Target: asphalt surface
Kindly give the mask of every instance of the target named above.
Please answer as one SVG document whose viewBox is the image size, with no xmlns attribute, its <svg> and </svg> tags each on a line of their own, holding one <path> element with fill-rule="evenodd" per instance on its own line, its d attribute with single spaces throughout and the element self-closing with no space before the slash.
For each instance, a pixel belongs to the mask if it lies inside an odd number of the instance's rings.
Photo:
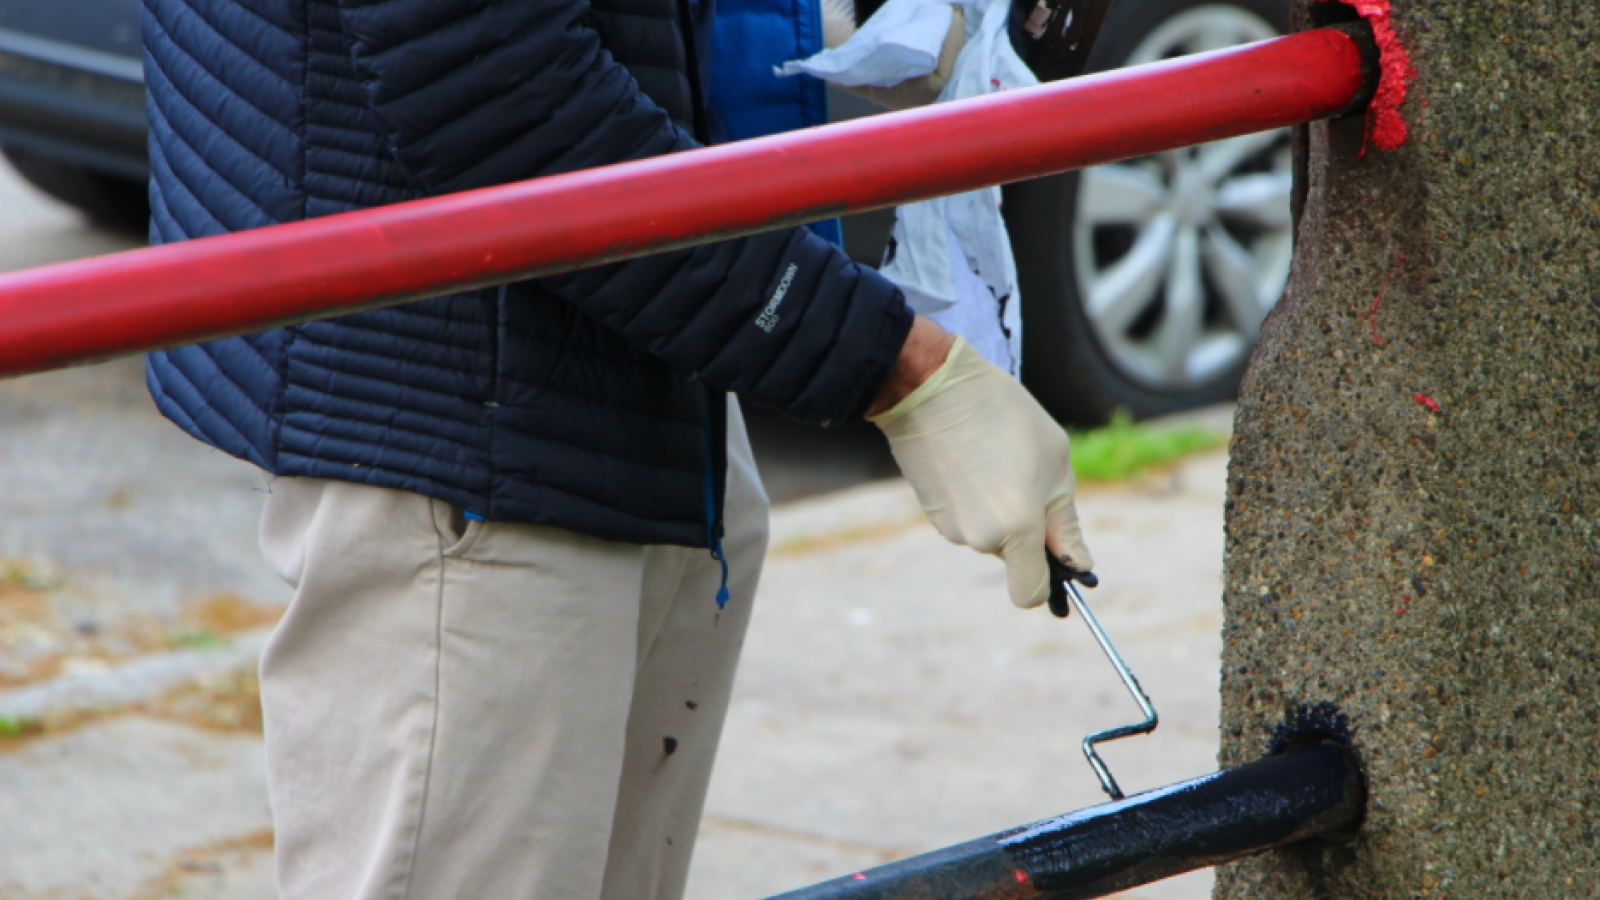
<svg viewBox="0 0 1600 900">
<path fill-rule="evenodd" d="M 256 556 L 259 477 L 250 467 L 202 447 L 157 417 L 144 393 L 139 363 L 128 361 L 0 383 L 0 720 L 44 720 L 43 734 L 0 742 L 0 898 L 11 900 L 136 900 L 172 896 L 261 900 L 275 895 L 260 739 L 240 678 L 287 593 Z M 1136 709 L 1081 623 L 1011 608 L 999 563 L 947 544 L 925 523 L 873 430 L 822 432 L 754 412 L 753 438 L 776 508 L 773 544 L 691 876 L 691 900 L 750 900 L 1099 802 L 1104 798 L 1076 746 L 1084 733 L 1137 719 Z M 1080 505 L 1105 583 L 1090 599 L 1163 715 L 1159 732 L 1108 747 L 1106 759 L 1130 793 L 1206 772 L 1215 766 L 1224 456 L 1216 452 L 1130 485 L 1084 488 Z M 0 172 L 0 270 L 119 249 L 134 241 L 95 230 Z M 1209 892 L 1210 875 L 1202 872 L 1128 893 L 1144 900 L 1197 900 Z M 1226 409 L 1208 419 L 1227 428 Z"/>
</svg>

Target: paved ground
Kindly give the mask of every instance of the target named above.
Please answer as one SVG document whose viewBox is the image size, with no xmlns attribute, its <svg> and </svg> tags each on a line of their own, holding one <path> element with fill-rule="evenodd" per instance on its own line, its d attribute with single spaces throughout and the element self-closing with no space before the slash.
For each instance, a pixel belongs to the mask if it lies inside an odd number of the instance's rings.
<svg viewBox="0 0 1600 900">
<path fill-rule="evenodd" d="M 230 673 L 248 662 L 286 593 L 257 559 L 253 531 L 259 500 L 252 470 L 193 443 L 156 417 L 143 393 L 137 364 L 118 364 L 0 383 L 0 718 L 45 720 L 44 733 L 0 743 L 0 898 L 7 900 L 143 900 L 172 896 L 264 900 L 273 896 L 270 828 L 250 679 Z M 1080 622 L 1010 608 L 999 563 L 947 545 L 920 519 L 905 484 L 889 479 L 782 506 L 774 515 L 775 537 L 691 880 L 692 900 L 749 900 L 1100 801 L 1098 786 L 1076 750 L 1082 733 L 1136 719 L 1136 711 Z M 1130 792 L 1167 783 L 1214 768 L 1224 457 L 1213 453 L 1136 485 L 1086 489 L 1081 504 L 1106 584 L 1091 599 L 1163 714 L 1160 732 L 1110 748 L 1105 756 Z M 123 244 L 27 193 L 0 171 L 0 269 L 109 249 Z M 865 450 L 829 473 L 795 476 L 778 455 L 765 457 L 792 494 L 880 473 L 882 462 Z M 1152 886 L 1126 896 L 1157 900 L 1200 900 L 1210 880 L 1201 874 Z"/>
</svg>

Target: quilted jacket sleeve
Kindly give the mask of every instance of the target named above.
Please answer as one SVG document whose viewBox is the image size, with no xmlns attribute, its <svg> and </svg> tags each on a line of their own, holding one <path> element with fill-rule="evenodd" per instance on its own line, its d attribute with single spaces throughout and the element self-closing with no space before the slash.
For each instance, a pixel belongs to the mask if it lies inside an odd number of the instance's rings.
<svg viewBox="0 0 1600 900">
<path fill-rule="evenodd" d="M 689 149 L 697 145 L 637 88 L 629 73 L 602 50 L 597 35 L 581 24 L 585 0 L 340 0 L 341 15 L 373 111 L 385 130 L 393 152 L 423 192 L 442 194 Z M 543 286 L 679 369 L 804 420 L 828 423 L 860 417 L 888 373 L 910 327 L 911 315 L 896 287 L 804 229 L 789 229 L 703 247 L 667 253 L 542 280 Z"/>
</svg>

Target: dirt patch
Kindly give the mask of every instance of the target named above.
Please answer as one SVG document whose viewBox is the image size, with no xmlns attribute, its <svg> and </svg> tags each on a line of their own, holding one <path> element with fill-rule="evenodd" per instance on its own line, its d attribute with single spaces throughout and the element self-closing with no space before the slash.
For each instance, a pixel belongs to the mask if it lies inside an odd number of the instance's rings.
<svg viewBox="0 0 1600 900">
<path fill-rule="evenodd" d="M 230 593 L 221 593 L 208 596 L 185 607 L 179 617 L 180 623 L 197 631 L 220 635 L 231 635 L 275 625 L 284 613 L 282 607 L 259 604 Z"/>
<path fill-rule="evenodd" d="M 69 621 L 53 607 L 54 594 L 65 582 L 57 573 L 16 561 L 0 559 L 0 690 L 40 683 L 78 672 L 103 670 L 144 654 L 180 649 L 215 649 L 225 647 L 231 636 L 274 625 L 284 612 L 280 606 L 257 603 L 228 592 L 209 595 L 186 604 L 175 617 L 168 618 L 141 612 L 104 623 L 96 620 Z"/>
<path fill-rule="evenodd" d="M 55 677 L 61 669 L 62 646 L 68 635 L 57 625 L 49 601 L 48 593 L 60 585 L 61 579 L 49 571 L 15 560 L 0 559 L 0 689 L 37 680 Z"/>
<path fill-rule="evenodd" d="M 223 880 L 229 871 L 241 868 L 253 858 L 264 853 L 271 853 L 275 843 L 274 832 L 269 828 L 257 832 L 184 850 L 168 862 L 163 872 L 139 887 L 130 896 L 130 900 L 164 900 L 196 894 L 197 882 Z"/>
<path fill-rule="evenodd" d="M 122 620 L 109 630 L 119 643 L 132 647 L 138 652 L 154 652 L 177 649 L 210 649 L 225 646 L 229 637 L 246 632 L 275 625 L 284 613 L 283 607 L 256 603 L 230 593 L 218 593 L 185 604 L 174 621 L 150 615 L 135 615 Z"/>
<path fill-rule="evenodd" d="M 790 556 L 821 552 L 856 543 L 891 539 L 920 526 L 926 525 L 926 519 L 918 513 L 901 521 L 870 524 L 810 535 L 803 534 L 780 543 L 769 550 L 769 556 Z"/>
<path fill-rule="evenodd" d="M 194 683 L 175 688 L 156 700 L 140 706 L 139 712 L 209 730 L 261 734 L 262 718 L 259 681 L 255 671 L 242 669 L 213 675 Z"/>
<path fill-rule="evenodd" d="M 179 723 L 206 730 L 260 735 L 262 730 L 259 681 L 256 672 L 249 668 L 211 674 L 197 681 L 175 687 L 154 700 L 141 703 L 99 708 L 54 711 L 40 718 L 0 718 L 0 753 L 15 749 L 30 740 L 59 735 L 90 723 L 121 715 L 143 715 Z"/>
</svg>

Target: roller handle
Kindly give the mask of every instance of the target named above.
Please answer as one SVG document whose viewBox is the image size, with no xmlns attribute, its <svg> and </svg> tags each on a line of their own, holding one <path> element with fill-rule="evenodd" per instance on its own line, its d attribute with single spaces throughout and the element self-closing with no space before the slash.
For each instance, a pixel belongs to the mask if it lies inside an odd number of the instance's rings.
<svg viewBox="0 0 1600 900">
<path fill-rule="evenodd" d="M 1047 548 L 1046 556 L 1049 567 L 1050 592 L 1048 606 L 1053 615 L 1059 618 L 1068 618 L 1070 609 L 1065 582 L 1076 581 L 1089 589 L 1098 586 L 1098 578 L 1092 571 L 1079 571 L 1064 564 Z"/>
</svg>

